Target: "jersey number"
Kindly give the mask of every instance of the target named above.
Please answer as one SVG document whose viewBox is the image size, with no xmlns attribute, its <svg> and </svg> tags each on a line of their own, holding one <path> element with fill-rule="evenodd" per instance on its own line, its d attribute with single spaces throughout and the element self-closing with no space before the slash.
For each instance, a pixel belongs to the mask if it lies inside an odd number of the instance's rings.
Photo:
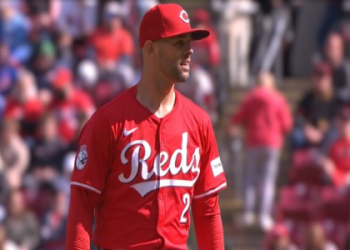
<svg viewBox="0 0 350 250">
<path fill-rule="evenodd" d="M 185 206 L 182 212 L 180 220 L 181 223 L 187 223 L 187 217 L 185 215 L 189 209 L 190 205 L 190 195 L 187 193 L 186 192 L 183 196 L 183 202 Z"/>
</svg>

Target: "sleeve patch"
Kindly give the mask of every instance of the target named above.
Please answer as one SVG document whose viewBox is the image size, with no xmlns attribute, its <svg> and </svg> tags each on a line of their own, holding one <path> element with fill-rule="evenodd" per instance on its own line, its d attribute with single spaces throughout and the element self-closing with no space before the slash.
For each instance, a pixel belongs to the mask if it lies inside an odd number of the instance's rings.
<svg viewBox="0 0 350 250">
<path fill-rule="evenodd" d="M 211 167 L 214 177 L 216 177 L 222 173 L 224 172 L 224 170 L 221 162 L 220 157 L 219 157 L 215 158 L 215 159 L 211 161 L 210 166 L 211 164 Z"/>
<path fill-rule="evenodd" d="M 87 150 L 87 146 L 86 145 L 82 145 L 80 148 L 80 150 L 76 159 L 76 164 L 75 164 L 77 169 L 80 170 L 82 170 L 85 166 L 87 162 L 88 156 Z"/>
</svg>

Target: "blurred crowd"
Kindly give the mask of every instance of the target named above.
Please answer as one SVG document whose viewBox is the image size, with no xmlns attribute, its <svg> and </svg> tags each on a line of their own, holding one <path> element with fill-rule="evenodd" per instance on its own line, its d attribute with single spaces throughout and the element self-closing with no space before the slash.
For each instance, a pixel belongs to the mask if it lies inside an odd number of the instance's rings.
<svg viewBox="0 0 350 250">
<path fill-rule="evenodd" d="M 186 83 L 176 85 L 177 89 L 208 112 L 215 126 L 220 120 L 221 108 L 227 98 L 227 86 L 240 86 L 247 90 L 245 97 L 231 117 L 228 127 L 229 134 L 235 138 L 244 138 L 244 150 L 245 158 L 242 176 L 236 177 L 244 180 L 244 209 L 241 217 L 243 226 L 252 226 L 257 222 L 266 234 L 265 250 L 317 250 L 350 249 L 350 6 L 350 0 L 324 0 L 325 9 L 317 31 L 317 44 L 309 61 L 312 69 L 308 77 L 310 84 L 294 109 L 279 89 L 282 78 L 294 76 L 290 60 L 298 34 L 298 21 L 308 0 L 210 0 L 211 9 L 196 9 L 190 12 L 191 27 L 210 29 L 212 35 L 207 39 L 192 43 L 194 52 L 191 63 L 191 77 Z M 142 15 L 160 0 L 0 0 L 0 250 L 64 249 L 65 226 L 70 190 L 69 180 L 73 169 L 79 131 L 94 111 L 126 89 L 136 84 L 140 78 L 142 62 L 138 39 L 138 30 Z M 285 148 L 290 156 L 287 183 L 277 190 L 277 178 L 280 173 L 280 161 Z"/>
<path fill-rule="evenodd" d="M 93 0 L 0 0 L 0 249 L 11 250 L 64 249 L 65 227 L 70 191 L 70 178 L 74 165 L 75 151 L 80 130 L 93 112 L 124 90 L 136 84 L 140 78 L 142 62 L 138 39 L 139 24 L 144 13 L 159 2 L 155 0 L 100 1 Z M 211 38 L 194 45 L 198 56 L 193 59 L 191 77 L 187 83 L 178 87 L 180 91 L 206 110 L 210 115 L 214 123 L 218 119 L 215 90 L 213 80 L 214 69 L 220 61 L 220 51 L 215 31 L 211 26 L 211 18 L 209 12 L 199 8 L 192 16 L 192 26 L 208 28 L 212 30 Z"/>
<path fill-rule="evenodd" d="M 228 131 L 234 138 L 242 135 L 241 126 L 244 130 L 244 149 L 245 159 L 243 163 L 244 175 L 243 195 L 244 205 L 241 224 L 250 227 L 256 224 L 267 233 L 264 249 L 275 250 L 295 250 L 299 249 L 318 250 L 350 249 L 350 111 L 349 16 L 350 1 L 323 1 L 325 8 L 318 30 L 317 46 L 309 60 L 311 71 L 308 78 L 310 83 L 293 109 L 279 90 L 277 84 L 279 74 L 268 60 L 268 53 L 261 58 L 260 68 L 256 72 L 253 88 L 249 90 L 238 109 L 232 116 Z M 308 1 L 272 1 L 270 3 L 271 26 L 275 26 L 275 33 L 266 48 L 271 48 L 276 40 L 276 53 L 289 54 L 283 44 L 293 42 L 287 31 L 278 41 L 278 26 L 286 31 L 290 29 L 294 35 L 293 18 L 298 16 L 300 10 Z M 280 167 L 280 157 L 284 148 L 290 156 L 287 172 L 287 181 L 276 191 Z M 282 17 L 277 13 L 282 7 L 286 14 Z M 273 63 L 282 64 L 277 55 Z M 288 70 L 282 72 L 282 78 L 289 74 Z M 279 21 L 289 19 L 288 25 Z M 255 64 L 254 59 L 251 66 L 253 72 Z"/>
</svg>

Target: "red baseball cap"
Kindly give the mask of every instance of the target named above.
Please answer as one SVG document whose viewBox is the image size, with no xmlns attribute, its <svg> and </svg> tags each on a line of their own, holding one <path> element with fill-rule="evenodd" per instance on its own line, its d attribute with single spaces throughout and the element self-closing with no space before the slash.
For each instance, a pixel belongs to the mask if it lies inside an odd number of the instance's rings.
<svg viewBox="0 0 350 250">
<path fill-rule="evenodd" d="M 171 3 L 172 4 L 159 4 L 147 11 L 142 20 L 140 25 L 139 36 L 139 44 L 141 48 L 142 48 L 147 40 L 154 41 L 158 40 L 158 39 L 171 37 L 184 34 L 191 33 L 193 40 L 198 40 L 203 39 L 209 36 L 210 32 L 204 29 L 192 29 L 190 25 L 190 21 L 187 13 L 180 5 Z"/>
<path fill-rule="evenodd" d="M 71 72 L 67 69 L 63 68 L 59 68 L 55 73 L 53 81 L 53 87 L 57 89 L 59 89 L 71 83 L 73 79 Z"/>
</svg>

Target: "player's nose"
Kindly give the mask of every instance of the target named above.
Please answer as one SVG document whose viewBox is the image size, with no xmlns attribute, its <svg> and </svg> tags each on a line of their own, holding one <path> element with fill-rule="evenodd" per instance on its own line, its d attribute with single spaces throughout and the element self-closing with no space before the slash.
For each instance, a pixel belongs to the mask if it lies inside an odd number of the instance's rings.
<svg viewBox="0 0 350 250">
<path fill-rule="evenodd" d="M 186 57 L 191 56 L 194 52 L 194 51 L 190 43 L 189 43 L 186 48 L 185 53 Z"/>
</svg>

